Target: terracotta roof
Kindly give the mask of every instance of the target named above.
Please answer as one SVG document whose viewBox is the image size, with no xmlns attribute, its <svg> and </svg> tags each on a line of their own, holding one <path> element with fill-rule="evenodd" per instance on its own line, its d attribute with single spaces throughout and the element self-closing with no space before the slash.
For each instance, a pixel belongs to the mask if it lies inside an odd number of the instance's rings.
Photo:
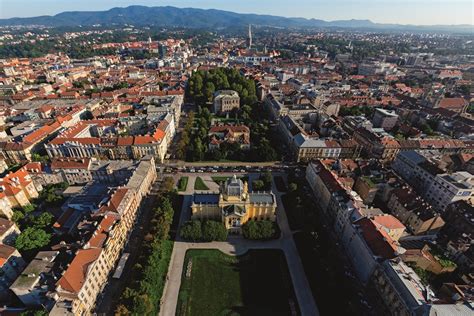
<svg viewBox="0 0 474 316">
<path fill-rule="evenodd" d="M 89 265 L 93 263 L 96 259 L 97 260 L 102 250 L 101 248 L 90 248 L 88 249 L 81 249 L 77 252 L 75 257 L 61 278 L 57 283 L 63 289 L 72 293 L 79 293 L 84 283 L 87 273 Z"/>
<path fill-rule="evenodd" d="M 379 256 L 385 259 L 391 259 L 397 257 L 398 244 L 389 236 L 387 232 L 379 228 L 374 221 L 368 218 L 362 218 L 355 223 L 362 229 L 362 234 L 367 244 L 374 254 L 374 255 Z"/>
<path fill-rule="evenodd" d="M 445 98 L 441 99 L 438 105 L 441 108 L 445 108 L 450 109 L 454 108 L 455 109 L 461 109 L 467 105 L 467 101 L 463 98 L 459 97 L 457 98 Z"/>
<path fill-rule="evenodd" d="M 112 229 L 113 225 L 117 222 L 118 218 L 118 216 L 110 215 L 108 215 L 104 217 L 95 231 L 93 236 L 90 239 L 88 243 L 89 247 L 94 248 L 102 248 L 107 239 L 109 231 Z"/>
<path fill-rule="evenodd" d="M 116 212 L 118 212 L 118 208 L 125 196 L 129 190 L 126 188 L 119 188 L 112 194 L 110 200 L 104 205 L 100 208 L 99 213 Z"/>
<path fill-rule="evenodd" d="M 127 136 L 123 137 L 119 137 L 117 141 L 117 146 L 129 146 L 133 144 L 134 138 L 133 136 Z"/>
<path fill-rule="evenodd" d="M 14 222 L 8 220 L 0 217 L 0 236 L 2 236 L 4 234 L 15 225 Z"/>
<path fill-rule="evenodd" d="M 88 169 L 90 162 L 90 158 L 59 158 L 57 159 L 53 159 L 51 163 L 51 168 L 52 170 L 59 169 Z"/>
<path fill-rule="evenodd" d="M 155 138 L 151 137 L 153 136 L 138 136 L 134 137 L 134 145 L 149 144 L 156 142 Z"/>
<path fill-rule="evenodd" d="M 157 128 L 153 135 L 153 137 L 156 141 L 160 141 L 165 138 L 166 134 L 164 131 L 158 128 Z"/>
<path fill-rule="evenodd" d="M 10 257 L 16 250 L 15 248 L 7 245 L 1 244 L 0 245 L 0 267 L 4 267 L 2 266 L 7 262 Z"/>
<path fill-rule="evenodd" d="M 405 225 L 404 225 L 395 217 L 389 214 L 385 215 L 373 216 L 373 221 L 378 224 L 389 229 L 405 229 Z"/>
</svg>

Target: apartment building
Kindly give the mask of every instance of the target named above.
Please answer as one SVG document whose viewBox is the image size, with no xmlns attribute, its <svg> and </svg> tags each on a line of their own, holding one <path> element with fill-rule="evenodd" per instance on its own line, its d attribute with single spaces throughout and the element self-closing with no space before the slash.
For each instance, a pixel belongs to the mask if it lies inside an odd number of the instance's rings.
<svg viewBox="0 0 474 316">
<path fill-rule="evenodd" d="M 389 131 L 393 129 L 396 125 L 398 121 L 398 115 L 393 111 L 388 110 L 380 108 L 376 108 L 372 121 L 373 127 L 378 128 L 382 128 L 386 131 Z"/>
<path fill-rule="evenodd" d="M 391 196 L 388 202 L 387 206 L 391 213 L 401 220 L 407 227 L 412 234 L 417 235 L 428 235 L 435 234 L 442 228 L 445 223 L 440 214 L 423 199 L 409 188 L 399 188 L 392 191 Z"/>
<path fill-rule="evenodd" d="M 0 299 L 7 297 L 9 286 L 13 283 L 24 268 L 26 264 L 21 255 L 15 248 L 4 244 L 0 244 Z"/>
<path fill-rule="evenodd" d="M 176 126 L 179 126 L 179 122 L 181 113 L 181 108 L 183 104 L 184 100 L 184 94 L 172 94 L 174 95 L 158 96 L 152 96 L 146 97 L 142 100 L 142 104 L 147 105 L 147 121 L 155 121 L 167 114 L 171 114 L 173 116 Z"/>
<path fill-rule="evenodd" d="M 80 250 L 78 250 L 73 260 L 57 284 L 56 292 L 59 298 L 51 313 L 55 315 L 66 313 L 90 315 L 95 305 L 97 298 L 107 283 L 107 279 L 115 267 L 127 241 L 134 225 L 141 200 L 149 191 L 156 178 L 156 167 L 153 157 L 147 157 L 138 163 L 130 176 L 126 178 L 124 185 L 117 188 L 110 197 L 108 201 L 92 214 L 93 219 L 99 222 L 92 236 Z"/>
<path fill-rule="evenodd" d="M 12 172 L 0 179 L 0 200 L 5 199 L 2 204 L 6 207 L 1 209 L 2 213 L 9 219 L 11 219 L 12 213 L 11 208 L 18 206 L 23 206 L 30 204 L 30 200 L 38 197 L 39 193 L 42 189 L 42 186 L 36 187 L 29 173 L 24 167 L 15 172 Z"/>
<path fill-rule="evenodd" d="M 129 136 L 118 136 L 119 125 L 117 120 L 109 119 L 82 121 L 78 124 L 68 129 L 59 135 L 45 146 L 46 151 L 51 159 L 64 157 L 83 158 L 89 158 L 130 159 L 140 159 L 145 156 L 151 155 L 162 162 L 165 158 L 169 143 L 174 136 L 175 132 L 174 116 L 165 114 L 161 121 L 152 125 L 153 129 L 151 133 L 143 135 Z"/>
<path fill-rule="evenodd" d="M 394 160 L 400 150 L 400 145 L 398 141 L 388 134 L 382 129 L 374 129 L 376 128 L 370 130 L 362 127 L 360 127 L 355 130 L 354 135 L 354 139 L 363 147 L 365 152 L 369 157 L 379 159 L 385 162 L 389 162 Z"/>
<path fill-rule="evenodd" d="M 415 151 L 407 151 L 399 153 L 392 165 L 393 170 L 418 191 L 426 201 L 432 205 L 434 209 L 440 212 L 444 211 L 449 204 L 461 200 L 474 201 L 474 176 L 468 172 L 462 171 L 449 174 L 445 173 L 421 154 Z"/>
<path fill-rule="evenodd" d="M 49 295 L 52 290 L 54 290 L 54 284 L 60 274 L 60 270 L 56 266 L 55 260 L 59 254 L 59 251 L 40 251 L 30 263 L 26 267 L 20 275 L 16 279 L 10 288 L 25 306 L 32 307 L 41 307 L 39 306 L 51 307 L 54 303 L 54 299 Z"/>
<path fill-rule="evenodd" d="M 102 217 L 93 235 L 82 249 L 78 250 L 71 264 L 57 283 L 56 293 L 59 297 L 56 307 L 56 313 L 66 305 L 69 313 L 77 315 L 90 315 L 95 305 L 97 298 L 107 283 L 108 278 L 115 266 L 127 241 L 136 217 L 136 213 L 139 205 L 136 191 L 125 188 L 119 188 L 111 197 L 107 204 L 102 207 L 97 215 Z"/>
<path fill-rule="evenodd" d="M 4 244 L 6 245 L 13 246 L 16 238 L 20 233 L 20 231 L 17 225 L 13 222 L 9 220 L 0 217 L 0 244 Z"/>
<path fill-rule="evenodd" d="M 438 298 L 429 287 L 424 285 L 419 277 L 412 268 L 399 259 L 393 260 L 387 260 L 380 264 L 375 271 L 371 282 L 378 293 L 381 300 L 384 304 L 391 315 L 400 316 L 423 315 L 471 315 L 474 311 L 472 304 L 463 302 L 461 295 L 455 296 L 453 292 L 449 298 Z M 452 302 L 457 297 L 461 297 L 459 301 Z"/>
</svg>

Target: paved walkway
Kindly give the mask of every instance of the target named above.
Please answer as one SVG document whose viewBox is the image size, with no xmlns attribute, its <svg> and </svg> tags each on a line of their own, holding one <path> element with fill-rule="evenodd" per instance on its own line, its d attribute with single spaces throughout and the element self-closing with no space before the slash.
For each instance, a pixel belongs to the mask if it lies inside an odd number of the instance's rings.
<svg viewBox="0 0 474 316">
<path fill-rule="evenodd" d="M 208 191 L 213 192 L 219 192 L 219 186 L 213 179 L 212 181 L 212 176 L 208 175 L 203 175 L 201 177 L 203 181 L 209 189 Z"/>
<path fill-rule="evenodd" d="M 318 316 L 319 312 L 313 298 L 296 246 L 294 242 L 292 233 L 287 220 L 286 214 L 282 206 L 281 195 L 277 190 L 273 182 L 273 187 L 277 200 L 277 218 L 281 233 L 280 239 L 269 241 L 251 241 L 235 236 L 230 236 L 227 242 L 194 243 L 186 242 L 181 240 L 177 237 L 172 254 L 166 282 L 162 299 L 162 305 L 160 311 L 160 315 L 165 316 L 175 316 L 181 279 L 186 251 L 189 249 L 217 249 L 229 255 L 242 255 L 250 249 L 280 249 L 284 252 L 292 280 L 294 289 L 302 316 Z M 190 217 L 190 211 L 189 206 L 192 196 L 187 194 L 190 190 L 188 182 L 188 189 L 184 195 L 182 210 L 180 219 L 180 223 L 183 223 Z"/>
</svg>

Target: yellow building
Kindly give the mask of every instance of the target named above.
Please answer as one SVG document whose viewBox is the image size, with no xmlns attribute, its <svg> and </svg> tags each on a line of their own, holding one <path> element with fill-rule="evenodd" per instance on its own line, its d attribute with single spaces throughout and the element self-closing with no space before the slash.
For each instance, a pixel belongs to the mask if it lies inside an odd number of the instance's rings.
<svg viewBox="0 0 474 316">
<path fill-rule="evenodd" d="M 193 201 L 191 206 L 192 212 L 192 219 L 201 220 L 211 219 L 214 220 L 221 220 L 230 231 L 236 233 L 240 233 L 241 226 L 250 220 L 268 220 L 275 221 L 276 201 L 274 194 L 271 192 L 248 192 L 248 184 L 234 176 L 230 178 L 221 186 L 219 194 L 194 194 Z"/>
</svg>

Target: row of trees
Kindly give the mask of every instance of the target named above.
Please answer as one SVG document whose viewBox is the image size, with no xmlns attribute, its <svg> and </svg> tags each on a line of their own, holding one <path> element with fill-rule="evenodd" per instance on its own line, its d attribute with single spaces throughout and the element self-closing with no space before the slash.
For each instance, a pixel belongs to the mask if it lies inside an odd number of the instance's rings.
<svg viewBox="0 0 474 316">
<path fill-rule="evenodd" d="M 191 241 L 203 241 L 207 242 L 214 241 L 226 241 L 228 233 L 223 223 L 215 221 L 207 220 L 202 222 L 198 220 L 193 220 L 186 223 L 181 227 L 180 234 L 181 238 Z"/>
<path fill-rule="evenodd" d="M 172 178 L 166 178 L 161 184 L 158 202 L 159 207 L 155 208 L 153 212 L 148 233 L 145 237 L 137 262 L 133 267 L 129 279 L 129 283 L 122 293 L 119 304 L 116 309 L 115 315 L 156 315 L 159 313 L 160 301 L 164 288 L 166 276 L 173 247 L 173 243 L 169 238 L 169 233 L 173 219 L 174 211 L 173 201 L 176 201 L 177 196 L 173 189 L 174 184 Z"/>
<path fill-rule="evenodd" d="M 188 146 L 189 146 L 192 135 L 192 129 L 194 124 L 195 114 L 194 112 L 190 112 L 187 118 L 187 120 L 178 143 L 176 153 L 177 158 L 182 160 L 186 158 Z"/>
<path fill-rule="evenodd" d="M 260 221 L 254 221 L 252 220 L 245 223 L 242 227 L 242 232 L 243 236 L 247 239 L 258 240 L 263 240 L 275 238 L 279 235 L 279 230 L 277 224 L 274 222 L 266 220 Z"/>
<path fill-rule="evenodd" d="M 272 184 L 272 176 L 270 171 L 263 172 L 265 173 L 260 174 L 259 179 L 253 180 L 252 183 L 252 190 L 255 191 L 266 191 L 271 190 Z"/>
</svg>

